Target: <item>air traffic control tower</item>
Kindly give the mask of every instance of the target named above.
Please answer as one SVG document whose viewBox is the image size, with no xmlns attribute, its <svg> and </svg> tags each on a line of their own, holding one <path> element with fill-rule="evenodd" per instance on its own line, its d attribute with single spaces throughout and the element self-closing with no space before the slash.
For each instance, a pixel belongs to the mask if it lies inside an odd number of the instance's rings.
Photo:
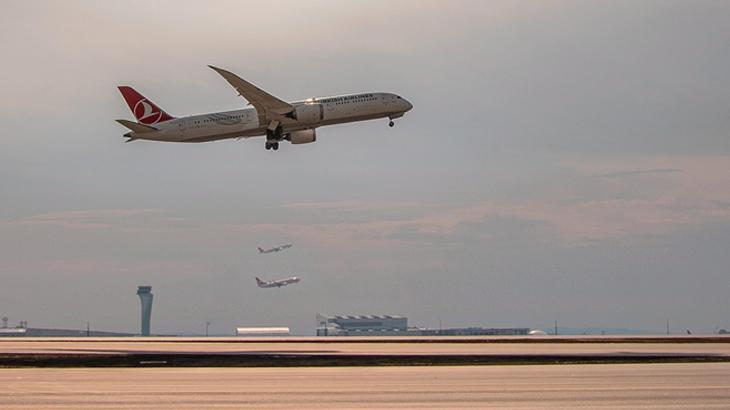
<svg viewBox="0 0 730 410">
<path fill-rule="evenodd" d="M 151 292 L 151 286 L 138 286 L 137 295 L 139 296 L 141 304 L 141 336 L 150 336 L 150 326 L 153 296 Z"/>
</svg>

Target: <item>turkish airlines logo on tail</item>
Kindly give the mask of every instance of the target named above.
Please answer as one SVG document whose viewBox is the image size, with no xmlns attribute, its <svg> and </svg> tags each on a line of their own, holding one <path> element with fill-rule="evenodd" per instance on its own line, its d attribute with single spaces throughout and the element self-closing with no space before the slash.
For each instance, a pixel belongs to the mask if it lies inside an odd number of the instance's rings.
<svg viewBox="0 0 730 410">
<path fill-rule="evenodd" d="M 152 102 L 140 94 L 130 86 L 119 86 L 118 88 L 128 106 L 139 123 L 149 125 L 175 119 Z"/>
<path fill-rule="evenodd" d="M 140 99 L 135 105 L 133 109 L 133 113 L 139 122 L 147 125 L 154 124 L 160 121 L 162 117 L 162 113 L 159 109 L 148 102 L 147 99 Z"/>
</svg>

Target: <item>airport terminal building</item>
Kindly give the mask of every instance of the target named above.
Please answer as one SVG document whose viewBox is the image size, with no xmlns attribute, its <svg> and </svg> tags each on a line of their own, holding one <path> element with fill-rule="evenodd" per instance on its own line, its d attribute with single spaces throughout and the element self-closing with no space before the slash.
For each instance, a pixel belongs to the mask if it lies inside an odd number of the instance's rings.
<svg viewBox="0 0 730 410">
<path fill-rule="evenodd" d="M 531 330 L 530 328 L 494 328 L 472 327 L 466 328 L 456 328 L 434 329 L 422 329 L 421 334 L 425 336 L 525 336 L 530 334 Z"/>
<path fill-rule="evenodd" d="M 421 330 L 416 328 L 408 328 L 407 317 L 396 315 L 324 315 L 317 313 L 317 336 L 414 336 L 421 335 Z"/>
<path fill-rule="evenodd" d="M 409 327 L 407 318 L 399 315 L 324 315 L 317 313 L 317 336 L 518 336 L 530 334 L 530 328 L 489 328 L 477 327 L 436 329 Z"/>
</svg>

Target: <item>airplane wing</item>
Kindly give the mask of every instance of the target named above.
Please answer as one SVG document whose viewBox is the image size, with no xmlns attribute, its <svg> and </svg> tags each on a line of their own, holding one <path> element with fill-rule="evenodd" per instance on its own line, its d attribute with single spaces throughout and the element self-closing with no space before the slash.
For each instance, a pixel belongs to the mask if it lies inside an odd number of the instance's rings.
<svg viewBox="0 0 730 410">
<path fill-rule="evenodd" d="M 229 71 L 210 65 L 208 66 L 217 72 L 237 90 L 239 94 L 251 103 L 260 114 L 275 114 L 282 115 L 290 113 L 294 110 L 293 106 L 262 90 Z M 271 118 L 276 116 L 267 116 Z"/>
</svg>

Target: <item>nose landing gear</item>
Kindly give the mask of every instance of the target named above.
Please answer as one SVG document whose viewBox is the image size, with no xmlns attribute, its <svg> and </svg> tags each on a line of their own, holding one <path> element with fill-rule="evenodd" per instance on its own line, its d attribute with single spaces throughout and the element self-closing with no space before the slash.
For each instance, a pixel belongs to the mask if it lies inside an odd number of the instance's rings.
<svg viewBox="0 0 730 410">
<path fill-rule="evenodd" d="M 395 124 L 394 121 L 391 120 L 388 125 L 390 126 L 388 127 L 394 127 Z"/>
</svg>

